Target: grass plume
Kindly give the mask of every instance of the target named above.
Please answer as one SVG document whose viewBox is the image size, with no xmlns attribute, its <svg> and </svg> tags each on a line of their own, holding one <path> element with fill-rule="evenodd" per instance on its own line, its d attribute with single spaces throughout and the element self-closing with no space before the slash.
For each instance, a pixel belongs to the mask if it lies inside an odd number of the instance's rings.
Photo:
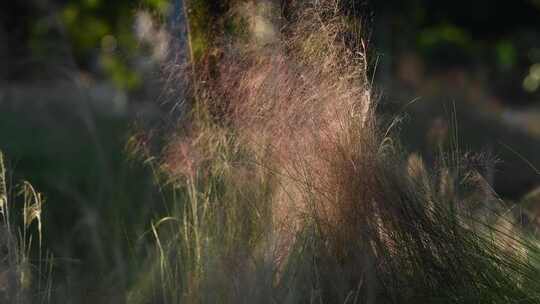
<svg viewBox="0 0 540 304">
<path fill-rule="evenodd" d="M 4 303 L 22 304 L 29 303 L 49 303 L 52 285 L 50 280 L 52 268 L 45 266 L 51 266 L 52 258 L 48 256 L 42 261 L 42 231 L 41 214 L 43 198 L 28 181 L 22 181 L 17 195 L 22 198 L 23 204 L 22 213 L 10 212 L 14 201 L 9 196 L 6 178 L 6 169 L 2 152 L 0 150 L 0 200 L 2 209 L 0 221 L 0 300 Z M 37 221 L 38 244 L 36 253 L 33 247 L 33 229 L 31 225 Z M 20 211 L 17 207 L 14 211 Z M 38 257 L 34 261 L 32 257 Z"/>
<path fill-rule="evenodd" d="M 180 122 L 176 133 L 155 163 L 172 188 L 169 216 L 154 221 L 148 234 L 155 242 L 142 275 L 128 296 L 133 303 L 419 303 L 537 303 L 540 292 L 537 243 L 520 232 L 506 206 L 490 189 L 489 184 L 480 174 L 474 157 L 460 157 L 457 134 L 452 134 L 453 150 L 441 154 L 439 167 L 430 170 L 418 155 L 409 155 L 400 145 L 393 128 L 382 123 L 375 114 L 376 107 L 369 78 L 366 44 L 359 36 L 361 20 L 351 14 L 346 1 L 322 0 L 318 1 L 291 1 L 281 8 L 275 1 L 241 4 L 225 17 L 245 21 L 252 34 L 237 39 L 226 37 L 214 44 L 220 45 L 193 66 L 197 73 L 191 78 L 191 112 Z"/>
</svg>

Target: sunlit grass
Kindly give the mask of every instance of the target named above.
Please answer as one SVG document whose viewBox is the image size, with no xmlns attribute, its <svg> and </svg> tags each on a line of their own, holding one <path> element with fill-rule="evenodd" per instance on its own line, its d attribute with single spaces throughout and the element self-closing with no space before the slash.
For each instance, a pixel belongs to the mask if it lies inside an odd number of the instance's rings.
<svg viewBox="0 0 540 304">
<path fill-rule="evenodd" d="M 350 20 L 333 0 L 298 5 L 283 30 L 282 42 L 267 46 L 273 50 L 244 49 L 224 54 L 214 67 L 216 74 L 196 76 L 192 110 L 161 157 L 150 161 L 175 194 L 169 202 L 169 215 L 152 222 L 146 237 L 154 240 L 154 251 L 130 294 L 133 303 L 159 302 L 170 303 L 536 303 L 540 292 L 537 244 L 524 236 L 507 209 L 475 168 L 466 165 L 468 159 L 460 157 L 459 134 L 452 133 L 450 152 L 441 151 L 439 167 L 429 169 L 418 155 L 409 156 L 399 144 L 392 125 L 384 127 L 375 116 L 370 83 L 366 74 L 365 44 L 359 39 L 346 39 Z"/>
<path fill-rule="evenodd" d="M 7 184 L 6 171 L 3 154 L 0 150 L 0 263 L 0 300 L 6 303 L 22 304 L 29 303 L 48 303 L 51 297 L 52 285 L 52 256 L 43 253 L 41 212 L 44 199 L 28 181 L 23 181 L 14 194 L 22 199 L 17 201 L 12 197 Z M 22 203 L 22 208 L 16 206 L 16 203 Z M 32 223 L 36 223 L 35 228 Z"/>
</svg>

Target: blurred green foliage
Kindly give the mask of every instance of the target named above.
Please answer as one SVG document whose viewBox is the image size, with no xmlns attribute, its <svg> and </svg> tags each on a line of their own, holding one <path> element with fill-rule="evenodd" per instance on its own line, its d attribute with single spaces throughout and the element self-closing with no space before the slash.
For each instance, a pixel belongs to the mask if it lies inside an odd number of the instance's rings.
<svg viewBox="0 0 540 304">
<path fill-rule="evenodd" d="M 434 70 L 443 71 L 449 68 L 460 68 L 472 74 L 483 74 L 482 78 L 498 96 L 511 103 L 529 102 L 540 97 L 540 83 L 531 69 L 540 62 L 540 39 L 538 33 L 540 26 L 540 0 L 495 1 L 487 0 L 467 1 L 463 0 L 447 1 L 414 0 L 408 1 L 391 0 L 385 1 L 368 1 L 367 9 L 359 12 L 363 17 L 374 13 L 374 44 L 377 51 L 385 55 L 382 63 L 389 67 L 396 62 L 401 54 L 408 53 L 419 54 L 428 72 Z"/>
<path fill-rule="evenodd" d="M 61 10 L 61 20 L 65 28 L 77 62 L 83 66 L 88 66 L 95 58 L 108 77 L 118 86 L 125 89 L 132 89 L 140 85 L 140 77 L 131 67 L 131 59 L 140 52 L 133 30 L 135 11 L 141 9 L 148 10 L 157 15 L 167 15 L 169 8 L 169 0 L 117 0 L 113 1 L 97 0 L 70 0 Z M 39 33 L 39 22 L 37 22 L 35 32 Z"/>
<path fill-rule="evenodd" d="M 516 65 L 517 61 L 517 52 L 516 48 L 512 42 L 508 40 L 501 40 L 496 46 L 497 59 L 499 66 L 503 69 L 510 69 Z"/>
</svg>

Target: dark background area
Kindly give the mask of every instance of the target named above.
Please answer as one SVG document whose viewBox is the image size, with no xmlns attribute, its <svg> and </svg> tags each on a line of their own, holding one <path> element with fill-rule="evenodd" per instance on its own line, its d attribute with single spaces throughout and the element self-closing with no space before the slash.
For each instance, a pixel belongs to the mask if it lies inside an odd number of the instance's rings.
<svg viewBox="0 0 540 304">
<path fill-rule="evenodd" d="M 470 74 L 481 74 L 492 93 L 501 98 L 503 103 L 513 106 L 528 105 L 535 102 L 538 97 L 536 85 L 525 88 L 523 83 L 531 66 L 540 61 L 540 55 L 538 47 L 539 4 L 535 1 L 380 1 L 369 6 L 374 13 L 374 46 L 383 53 L 383 68 L 396 68 L 403 53 L 410 52 L 421 58 L 428 73 L 433 73 L 455 69 L 461 69 Z"/>
<path fill-rule="evenodd" d="M 368 22 L 371 26 L 371 47 L 375 78 L 375 86 L 381 97 L 380 107 L 383 113 L 403 116 L 406 122 L 402 124 L 401 139 L 410 150 L 421 152 L 428 160 L 436 154 L 432 136 L 440 132 L 444 133 L 456 128 L 462 150 L 491 155 L 500 160 L 488 174 L 491 183 L 499 194 L 508 199 L 517 199 L 532 188 L 538 185 L 538 173 L 532 166 L 537 167 L 540 162 L 538 137 L 540 128 L 539 102 L 540 50 L 539 24 L 540 20 L 540 6 L 538 1 L 374 1 L 368 2 L 360 14 L 372 13 Z M 451 124 L 453 114 L 457 115 L 457 127 Z"/>
</svg>

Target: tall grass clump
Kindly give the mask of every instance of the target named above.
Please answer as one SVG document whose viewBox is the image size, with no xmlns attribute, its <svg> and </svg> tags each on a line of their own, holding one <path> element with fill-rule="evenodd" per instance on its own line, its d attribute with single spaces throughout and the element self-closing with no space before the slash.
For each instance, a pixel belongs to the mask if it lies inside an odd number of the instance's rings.
<svg viewBox="0 0 540 304">
<path fill-rule="evenodd" d="M 43 201 L 42 195 L 36 191 L 29 182 L 23 181 L 19 186 L 15 194 L 21 200 L 13 200 L 9 191 L 3 154 L 0 150 L 0 302 L 5 303 L 23 304 L 28 303 L 49 303 L 51 288 L 51 264 L 41 260 L 42 254 L 42 230 L 41 213 Z M 21 207 L 14 206 L 15 203 L 22 203 Z"/>
<path fill-rule="evenodd" d="M 537 303 L 540 293 L 537 244 L 520 233 L 503 202 L 492 192 L 482 176 L 474 158 L 457 157 L 459 149 L 447 154 L 442 153 L 439 167 L 429 170 L 417 154 L 408 155 L 399 144 L 392 124 L 386 125 L 377 119 L 370 80 L 367 76 L 366 44 L 358 36 L 359 21 L 346 2 L 331 0 L 291 1 L 281 10 L 274 1 L 262 1 L 258 4 L 240 2 L 226 17 L 241 20 L 250 26 L 253 37 L 244 39 L 223 38 L 211 59 L 195 64 L 191 87 L 191 113 L 183 118 L 158 160 L 151 161 L 174 192 L 169 205 L 170 215 L 153 222 L 146 235 L 155 241 L 141 275 L 128 295 L 129 303 L 494 303 Z M 261 24 L 275 28 L 263 32 L 273 34 L 260 39 Z"/>
</svg>

